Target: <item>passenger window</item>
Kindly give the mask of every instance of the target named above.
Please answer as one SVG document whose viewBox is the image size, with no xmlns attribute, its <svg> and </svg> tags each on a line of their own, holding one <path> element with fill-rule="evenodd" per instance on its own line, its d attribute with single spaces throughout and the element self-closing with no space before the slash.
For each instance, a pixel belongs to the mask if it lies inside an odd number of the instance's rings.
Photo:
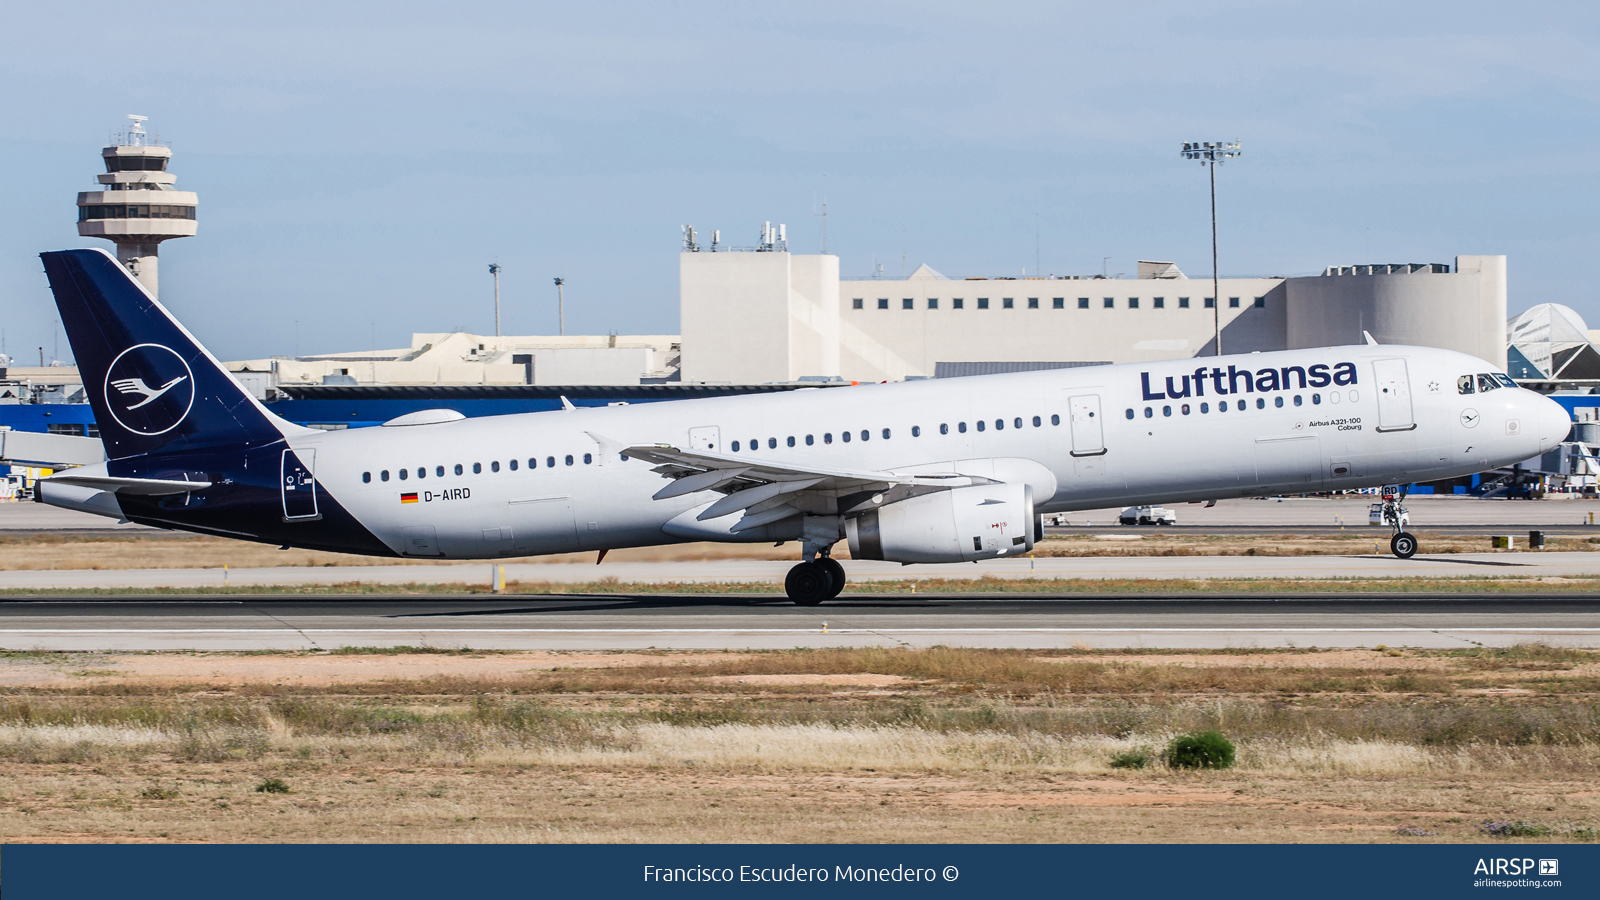
<svg viewBox="0 0 1600 900">
<path fill-rule="evenodd" d="M 1275 407 L 1280 408 L 1284 407 L 1284 399 L 1281 395 L 1274 398 L 1274 403 Z"/>
<path fill-rule="evenodd" d="M 519 466 L 518 460 L 514 459 L 508 461 L 508 466 L 511 471 L 517 471 Z"/>
<path fill-rule="evenodd" d="M 1060 416 L 1054 413 L 1050 418 L 1051 424 L 1054 426 L 1059 426 L 1060 422 Z"/>
<path fill-rule="evenodd" d="M 592 464 L 592 453 L 584 453 L 583 456 L 583 462 L 587 465 Z"/>
<path fill-rule="evenodd" d="M 480 464 L 475 462 L 472 466 L 472 470 L 473 474 L 481 474 L 482 470 L 481 462 Z"/>
<path fill-rule="evenodd" d="M 830 433 L 824 433 L 823 438 L 823 442 L 826 446 L 833 442 L 833 435 Z"/>
<path fill-rule="evenodd" d="M 1458 394 L 1463 395 L 1469 395 L 1475 393 L 1474 377 L 1470 375 L 1459 376 L 1457 382 Z"/>
<path fill-rule="evenodd" d="M 852 440 L 852 435 L 850 431 L 845 431 L 841 433 L 841 437 L 842 441 L 847 443 Z"/>
<path fill-rule="evenodd" d="M 1208 402 L 1202 402 L 1199 406 L 1199 410 L 1201 414 L 1208 414 L 1210 410 Z"/>
<path fill-rule="evenodd" d="M 497 461 L 492 461 L 490 465 L 491 472 L 500 472 L 500 463 Z"/>
<path fill-rule="evenodd" d="M 811 446 L 815 443 L 812 435 L 809 434 L 805 436 L 805 443 L 807 446 Z"/>
<path fill-rule="evenodd" d="M 537 468 L 537 458 L 529 458 L 527 464 L 529 469 L 532 470 Z"/>
<path fill-rule="evenodd" d="M 921 429 L 920 431 L 920 426 L 913 426 L 911 430 L 912 437 L 920 437 Z"/>
<path fill-rule="evenodd" d="M 564 461 L 566 466 L 572 466 L 574 463 L 574 457 L 570 454 L 565 456 Z"/>
<path fill-rule="evenodd" d="M 1150 407 L 1146 407 L 1144 410 L 1144 414 L 1146 418 L 1153 418 L 1153 409 Z"/>
<path fill-rule="evenodd" d="M 769 449 L 775 449 L 777 445 L 777 441 L 776 438 L 768 438 L 768 445 Z M 790 440 L 791 444 L 792 444 L 792 439 Z"/>
<path fill-rule="evenodd" d="M 1295 395 L 1293 399 L 1294 405 L 1298 407 L 1303 405 L 1303 399 L 1301 395 Z"/>
<path fill-rule="evenodd" d="M 441 477 L 441 478 L 445 476 L 445 469 L 442 465 L 436 467 L 435 473 L 437 477 Z"/>
<path fill-rule="evenodd" d="M 398 473 L 400 480 L 406 480 L 409 476 L 409 471 L 406 469 L 399 469 Z"/>
<path fill-rule="evenodd" d="M 1191 409 L 1189 404 L 1181 404 L 1181 413 L 1186 416 L 1191 413 Z"/>
<path fill-rule="evenodd" d="M 967 424 L 964 422 L 959 422 L 957 427 L 958 433 L 967 433 Z"/>
<path fill-rule="evenodd" d="M 995 430 L 1004 430 L 1005 424 L 1003 419 L 995 419 Z"/>
<path fill-rule="evenodd" d="M 455 475 L 459 476 L 464 474 L 464 467 L 460 464 L 455 464 L 453 470 Z"/>
<path fill-rule="evenodd" d="M 417 470 L 417 477 L 421 479 L 426 477 L 426 467 L 419 467 Z"/>
<path fill-rule="evenodd" d="M 760 443 L 759 439 L 751 439 L 748 445 L 750 450 L 753 451 L 759 449 Z"/>
<path fill-rule="evenodd" d="M 1228 401 L 1220 401 L 1218 405 L 1218 412 L 1224 412 L 1228 411 Z"/>
<path fill-rule="evenodd" d="M 1172 407 L 1169 405 L 1163 407 L 1163 415 L 1166 417 L 1170 417 L 1172 414 Z"/>
<path fill-rule="evenodd" d="M 1023 420 L 1019 417 L 1015 418 L 1013 423 L 1014 427 L 1019 429 L 1023 427 Z M 1038 425 L 1037 417 L 1035 417 L 1035 424 Z"/>
<path fill-rule="evenodd" d="M 1492 391 L 1500 386 L 1492 375 L 1488 374 L 1479 374 L 1477 377 L 1478 391 L 1483 392 Z"/>
<path fill-rule="evenodd" d="M 740 451 L 740 442 L 736 440 L 731 443 L 731 451 L 736 453 Z"/>
<path fill-rule="evenodd" d="M 546 466 L 549 468 L 553 468 L 556 464 L 556 459 L 552 456 L 548 456 L 546 462 Z"/>
<path fill-rule="evenodd" d="M 1320 394 L 1311 394 L 1311 400 L 1313 405 L 1320 405 L 1322 401 Z"/>
<path fill-rule="evenodd" d="M 1125 413 L 1126 418 L 1130 420 L 1135 419 L 1135 412 L 1132 408 L 1128 408 Z"/>
<path fill-rule="evenodd" d="M 380 470 L 380 481 L 385 482 L 389 481 L 390 475 L 388 470 Z"/>
<path fill-rule="evenodd" d="M 863 429 L 860 434 L 861 441 L 866 441 L 870 439 L 870 430 Z"/>
<path fill-rule="evenodd" d="M 796 447 L 796 440 L 794 436 L 788 436 L 786 440 L 786 445 L 791 448 Z"/>
<path fill-rule="evenodd" d="M 882 438 L 886 440 L 891 438 L 891 430 L 885 427 L 882 431 Z"/>
<path fill-rule="evenodd" d="M 939 433 L 942 435 L 947 435 L 949 432 L 949 428 L 948 424 L 942 423 L 939 427 Z"/>
<path fill-rule="evenodd" d="M 1256 403 L 1256 407 L 1259 409 L 1265 409 L 1265 402 L 1264 398 L 1257 398 Z"/>
<path fill-rule="evenodd" d="M 979 432 L 984 432 L 986 429 L 986 422 L 983 420 L 978 420 L 976 423 L 976 427 Z"/>
<path fill-rule="evenodd" d="M 362 483 L 371 483 L 371 472 L 362 472 Z"/>
<path fill-rule="evenodd" d="M 1042 427 L 1042 419 L 1038 416 L 1033 416 L 1032 419 L 1032 423 L 1034 427 Z"/>
</svg>

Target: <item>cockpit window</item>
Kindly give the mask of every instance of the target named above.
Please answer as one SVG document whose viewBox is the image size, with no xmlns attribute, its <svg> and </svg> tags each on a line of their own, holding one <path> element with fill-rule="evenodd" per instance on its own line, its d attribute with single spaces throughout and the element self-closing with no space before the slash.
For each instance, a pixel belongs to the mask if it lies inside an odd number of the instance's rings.
<svg viewBox="0 0 1600 900">
<path fill-rule="evenodd" d="M 1493 391 L 1501 386 L 1492 374 L 1479 374 L 1477 377 L 1478 390 L 1481 392 Z"/>
<path fill-rule="evenodd" d="M 1505 387 L 1517 387 L 1516 383 L 1509 375 L 1502 373 L 1494 373 L 1494 377 Z"/>
<path fill-rule="evenodd" d="M 1457 381 L 1458 393 L 1462 395 L 1469 395 L 1475 393 L 1475 383 L 1474 376 L 1470 375 L 1459 376 Z"/>
</svg>

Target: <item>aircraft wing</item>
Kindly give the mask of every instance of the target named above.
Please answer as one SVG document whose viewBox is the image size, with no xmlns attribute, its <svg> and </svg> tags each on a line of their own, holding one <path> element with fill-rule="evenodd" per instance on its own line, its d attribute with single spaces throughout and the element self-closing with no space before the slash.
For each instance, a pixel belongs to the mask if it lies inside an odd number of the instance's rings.
<svg viewBox="0 0 1600 900">
<path fill-rule="evenodd" d="M 707 520 L 742 511 L 745 515 L 731 530 L 735 532 L 777 521 L 796 514 L 835 515 L 917 494 L 989 482 L 986 478 L 947 473 L 920 474 L 793 465 L 677 448 L 667 443 L 627 447 L 624 455 L 657 464 L 653 471 L 672 480 L 652 497 L 659 500 L 702 491 L 715 491 L 725 495 L 698 514 L 697 519 Z"/>
</svg>

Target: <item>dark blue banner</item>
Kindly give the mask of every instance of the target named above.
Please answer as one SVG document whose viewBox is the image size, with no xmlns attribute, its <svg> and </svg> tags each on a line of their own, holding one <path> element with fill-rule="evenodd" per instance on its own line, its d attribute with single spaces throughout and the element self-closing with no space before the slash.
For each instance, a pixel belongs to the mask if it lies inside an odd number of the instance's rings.
<svg viewBox="0 0 1600 900">
<path fill-rule="evenodd" d="M 957 897 L 1024 891 L 1033 896 L 1212 898 L 1487 897 L 1556 891 L 1555 896 L 1595 897 L 1600 888 L 1600 846 L 1494 844 L 1461 846 L 1235 845 L 990 846 L 985 845 L 699 846 L 405 846 L 383 845 L 112 846 L 9 845 L 0 850 L 4 887 L 14 900 L 98 896 L 127 900 L 200 898 L 328 900 L 571 895 L 576 897 L 889 896 Z"/>
</svg>

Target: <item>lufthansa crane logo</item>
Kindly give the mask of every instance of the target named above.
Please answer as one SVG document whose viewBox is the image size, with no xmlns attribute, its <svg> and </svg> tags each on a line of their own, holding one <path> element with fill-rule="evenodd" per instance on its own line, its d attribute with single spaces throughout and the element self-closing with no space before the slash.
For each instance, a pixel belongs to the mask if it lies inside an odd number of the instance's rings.
<svg viewBox="0 0 1600 900">
<path fill-rule="evenodd" d="M 110 413 L 123 428 L 140 435 L 153 436 L 170 431 L 183 421 L 192 406 L 194 395 L 193 373 L 187 363 L 175 352 L 166 346 L 157 344 L 140 344 L 129 348 L 117 356 L 107 371 L 104 395 Z"/>
</svg>

